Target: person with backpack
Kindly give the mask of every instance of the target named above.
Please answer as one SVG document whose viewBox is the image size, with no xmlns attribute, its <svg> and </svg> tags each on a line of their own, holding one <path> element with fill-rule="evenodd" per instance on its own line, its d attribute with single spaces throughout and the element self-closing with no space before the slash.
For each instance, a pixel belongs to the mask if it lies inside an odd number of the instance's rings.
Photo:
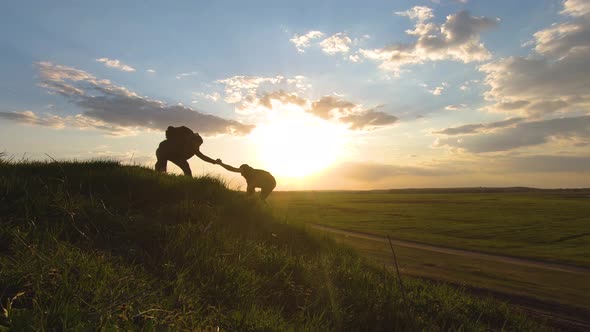
<svg viewBox="0 0 590 332">
<path fill-rule="evenodd" d="M 215 160 L 203 154 L 200 150 L 203 140 L 199 134 L 184 126 L 178 127 L 169 126 L 166 131 L 166 140 L 162 141 L 156 151 L 157 162 L 155 166 L 156 172 L 166 172 L 167 162 L 170 161 L 180 167 L 186 176 L 192 176 L 192 172 L 189 165 L 188 160 L 195 155 L 204 161 L 213 164 L 219 164 L 221 160 Z"/>
</svg>

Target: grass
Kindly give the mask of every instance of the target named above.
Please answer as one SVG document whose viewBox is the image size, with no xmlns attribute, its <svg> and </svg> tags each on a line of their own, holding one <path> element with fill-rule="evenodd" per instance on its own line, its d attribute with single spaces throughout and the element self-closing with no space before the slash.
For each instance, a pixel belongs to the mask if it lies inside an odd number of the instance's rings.
<svg viewBox="0 0 590 332">
<path fill-rule="evenodd" d="M 427 194 L 368 192 L 278 192 L 272 198 L 272 204 L 278 210 L 277 217 L 293 223 L 316 223 L 343 229 L 365 232 L 384 236 L 390 234 L 394 238 L 445 246 L 570 264 L 590 267 L 590 191 L 578 193 L 533 192 L 527 193 L 487 193 Z"/>
<path fill-rule="evenodd" d="M 458 248 L 590 267 L 590 199 L 587 191 L 577 192 L 553 192 L 488 193 L 438 193 L 330 192 L 279 192 L 271 198 L 277 219 L 300 225 L 311 223 L 384 236 L 390 233 L 394 238 Z M 410 248 L 398 248 L 402 271 L 411 275 L 500 292 L 512 296 L 523 296 L 545 302 L 557 308 L 561 305 L 569 306 L 574 311 L 590 312 L 590 287 L 587 274 L 574 274 L 440 253 Z M 386 243 L 342 236 L 333 236 L 341 243 L 348 245 L 381 264 L 391 262 L 391 251 Z"/>
<path fill-rule="evenodd" d="M 404 279 L 408 302 L 403 301 L 396 279 L 387 271 L 369 264 L 352 250 L 295 225 L 274 218 L 268 208 L 239 193 L 228 190 L 220 180 L 211 177 L 191 178 L 157 174 L 148 169 L 109 162 L 67 163 L 24 163 L 0 162 L 0 305 L 0 330 L 23 330 L 28 331 L 97 329 L 158 330 L 289 331 L 299 330 L 322 331 L 458 330 L 473 331 L 502 330 L 543 330 L 538 323 L 510 310 L 508 306 L 493 300 L 471 297 L 462 289 L 409 278 Z"/>
</svg>

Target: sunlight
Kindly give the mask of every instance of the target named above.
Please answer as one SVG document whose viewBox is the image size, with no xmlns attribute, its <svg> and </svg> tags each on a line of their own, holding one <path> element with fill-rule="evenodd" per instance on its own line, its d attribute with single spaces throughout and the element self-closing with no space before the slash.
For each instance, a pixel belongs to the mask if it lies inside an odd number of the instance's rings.
<svg viewBox="0 0 590 332">
<path fill-rule="evenodd" d="M 300 107 L 293 105 L 282 105 L 275 107 L 273 111 L 269 111 L 267 121 L 258 125 L 251 135 L 252 139 L 257 146 L 259 159 L 265 168 L 277 176 L 300 178 L 315 173 L 324 169 L 336 162 L 343 152 L 346 141 L 346 128 L 319 118 L 303 111 Z"/>
</svg>

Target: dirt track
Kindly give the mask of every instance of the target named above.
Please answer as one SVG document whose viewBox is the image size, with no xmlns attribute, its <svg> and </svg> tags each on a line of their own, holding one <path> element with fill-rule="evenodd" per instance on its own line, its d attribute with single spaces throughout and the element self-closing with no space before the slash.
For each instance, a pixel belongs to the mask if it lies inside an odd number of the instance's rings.
<svg viewBox="0 0 590 332">
<path fill-rule="evenodd" d="M 461 249 L 457 249 L 402 240 L 396 240 L 392 239 L 392 243 L 397 246 L 412 248 L 435 252 L 480 259 L 495 261 L 504 263 L 538 268 L 563 272 L 582 274 L 587 274 L 590 278 L 590 268 L 581 267 L 569 265 L 546 262 L 537 260 L 485 253 L 481 252 Z M 356 231 L 344 230 L 316 224 L 308 224 L 315 229 L 332 233 L 388 243 L 388 239 L 385 237 Z"/>
<path fill-rule="evenodd" d="M 557 331 L 590 331 L 590 321 L 587 309 L 569 306 L 558 303 L 541 301 L 533 298 L 495 291 L 494 290 L 462 285 L 460 286 L 477 295 L 490 295 L 504 301 L 509 302 L 512 307 L 531 316 L 544 320 Z M 536 260 L 484 253 L 482 252 L 451 248 L 409 241 L 391 239 L 393 245 L 404 247 L 477 259 L 488 260 L 516 265 L 563 272 L 586 275 L 590 278 L 590 268 L 580 267 L 570 265 L 553 263 Z M 308 225 L 317 230 L 331 233 L 388 243 L 387 237 L 355 231 L 345 230 L 310 223 Z"/>
</svg>

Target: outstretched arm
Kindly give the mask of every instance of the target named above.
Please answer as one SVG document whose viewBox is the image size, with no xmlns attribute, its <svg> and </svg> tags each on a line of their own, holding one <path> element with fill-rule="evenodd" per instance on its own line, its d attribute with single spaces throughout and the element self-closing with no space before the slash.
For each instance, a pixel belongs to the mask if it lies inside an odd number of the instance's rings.
<svg viewBox="0 0 590 332">
<path fill-rule="evenodd" d="M 241 173 L 241 170 L 232 166 L 225 164 L 224 163 L 220 161 L 219 164 L 221 166 L 227 170 L 230 171 L 234 172 Z"/>
<path fill-rule="evenodd" d="M 198 149 L 197 149 L 195 153 L 196 156 L 205 161 L 213 164 L 217 164 L 218 162 L 215 160 L 205 155 Z"/>
</svg>

